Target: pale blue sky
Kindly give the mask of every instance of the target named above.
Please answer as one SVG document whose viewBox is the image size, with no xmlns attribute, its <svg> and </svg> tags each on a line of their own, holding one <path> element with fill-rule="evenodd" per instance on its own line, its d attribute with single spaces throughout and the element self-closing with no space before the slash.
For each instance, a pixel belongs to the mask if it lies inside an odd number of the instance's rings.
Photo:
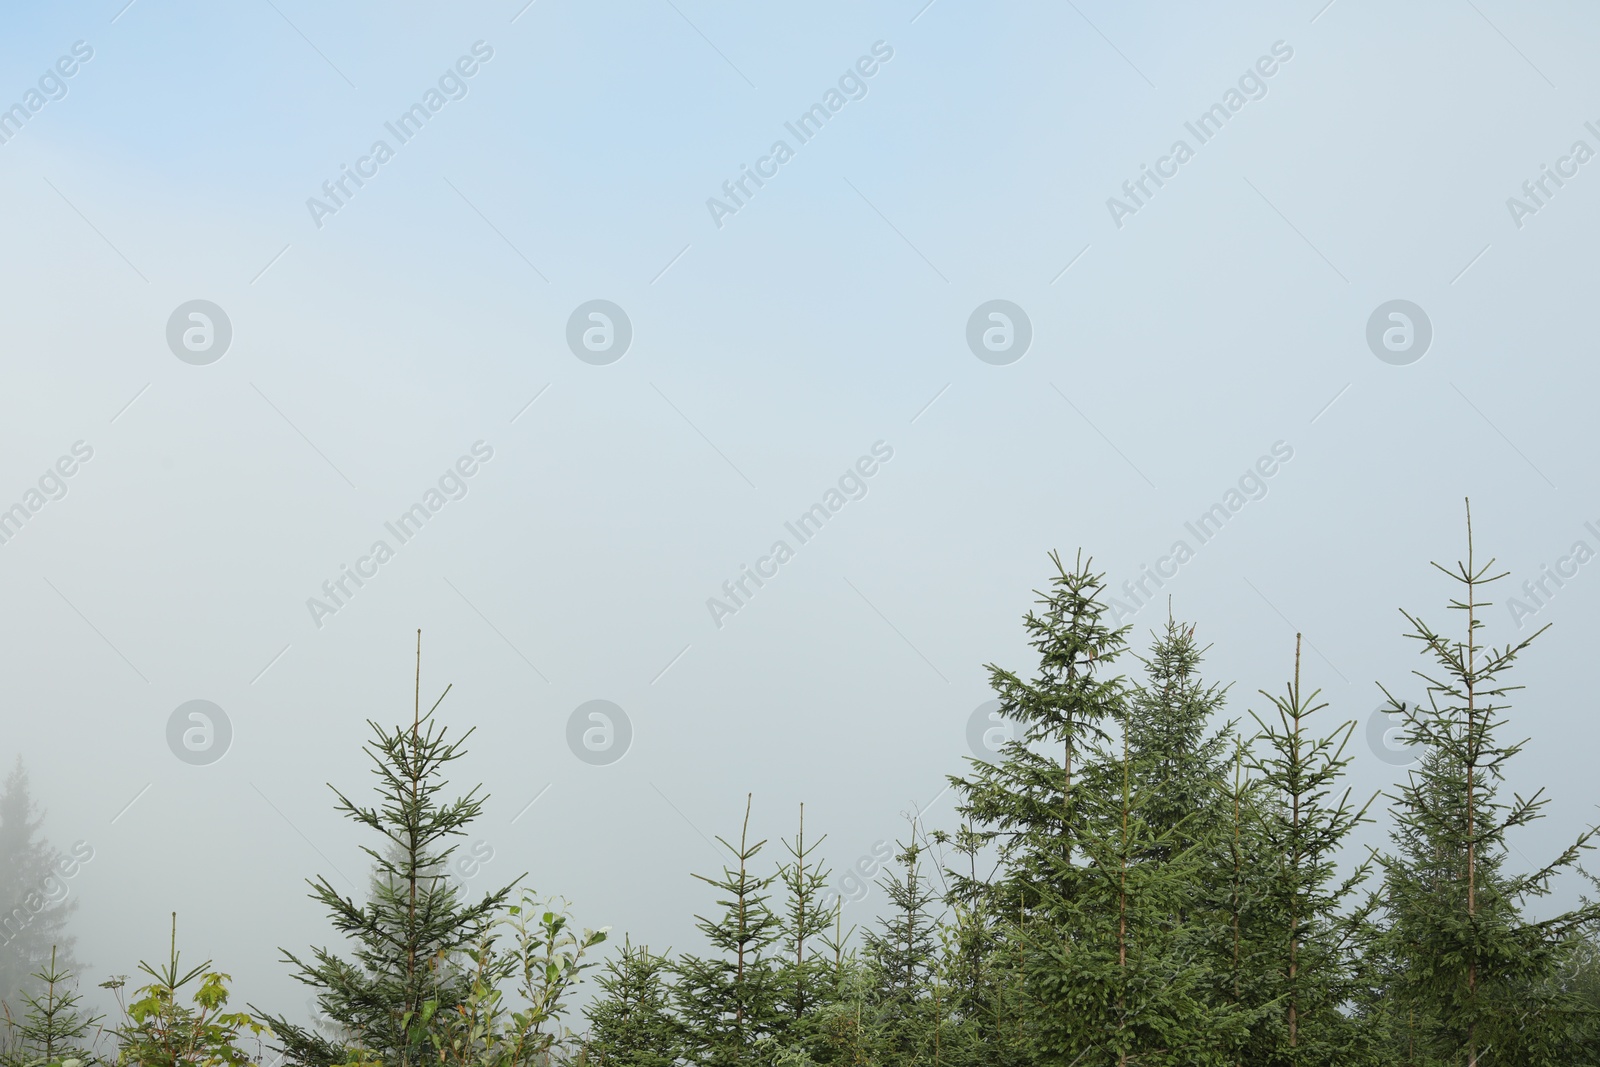
<svg viewBox="0 0 1600 1067">
<path fill-rule="evenodd" d="M 8 388 L 0 393 L 0 507 L 10 506 L 80 439 L 95 453 L 0 552 L 9 746 L 26 754 L 58 842 L 91 841 L 77 926 L 96 981 L 155 951 L 174 907 L 183 944 L 218 959 L 257 1004 L 300 1004 L 274 949 L 328 939 L 301 879 L 359 859 L 322 782 L 360 789 L 365 718 L 396 719 L 410 707 L 413 631 L 425 629 L 424 690 L 455 683 L 444 717 L 480 729 L 460 776 L 488 783 L 491 873 L 574 898 L 582 921 L 689 948 L 713 834 L 731 834 L 750 789 L 762 835 L 788 834 L 800 801 L 840 870 L 900 829 L 913 803 L 949 825 L 942 775 L 961 769 L 968 714 L 988 696 L 984 662 L 1028 669 L 1019 621 L 1054 549 L 1091 551 L 1117 587 L 1156 559 L 1279 440 L 1294 454 L 1165 589 L 1214 644 L 1208 672 L 1233 683 L 1236 717 L 1286 680 L 1297 626 L 1316 647 L 1305 668 L 1341 718 L 1367 719 L 1381 680 L 1402 691 L 1417 660 L 1397 607 L 1443 619 L 1447 588 L 1426 562 L 1457 558 L 1470 494 L 1480 543 L 1522 582 L 1600 524 L 1600 481 L 1591 462 L 1593 236 L 1600 186 L 1591 162 L 1518 228 L 1505 201 L 1590 133 L 1596 15 L 1583 5 L 1237 3 L 1218 13 L 1178 5 L 826 3 L 748 10 L 702 2 L 358 5 L 333 11 L 291 0 L 219 6 L 121 0 L 11 12 L 0 40 L 0 107 L 23 97 L 80 40 L 94 54 L 0 151 Z M 1552 817 L 1522 840 L 1537 857 L 1593 819 L 1595 726 L 1586 674 L 1600 570 L 1587 565 L 1536 616 L 1557 626 L 1527 658 L 1513 731 L 1533 736 L 1513 785 L 1550 787 Z M 705 603 L 881 439 L 894 457 L 736 616 L 714 627 Z M 480 440 L 494 456 L 335 616 L 315 627 L 306 603 Z M 493 58 L 320 229 L 305 204 L 481 40 Z M 879 41 L 894 57 L 721 228 L 705 206 Z M 1280 41 L 1293 55 L 1120 229 L 1106 205 Z M 567 716 L 589 699 L 614 700 L 633 721 L 633 747 L 619 763 L 590 767 L 566 749 Z M 225 708 L 234 740 L 220 763 L 189 767 L 166 748 L 167 717 L 191 698 Z M 223 307 L 234 329 L 228 353 L 207 367 L 179 361 L 164 338 L 174 308 L 198 298 Z M 967 316 L 993 298 L 1023 307 L 1034 337 L 1021 361 L 993 367 L 966 348 Z M 1393 367 L 1366 347 L 1367 318 L 1395 298 L 1422 306 L 1435 334 L 1421 361 Z M 634 332 L 623 359 L 594 367 L 566 348 L 567 317 L 594 298 L 622 306 Z M 1352 781 L 1364 793 L 1396 778 L 1357 734 Z M 1491 638 L 1519 636 L 1499 606 Z"/>
</svg>

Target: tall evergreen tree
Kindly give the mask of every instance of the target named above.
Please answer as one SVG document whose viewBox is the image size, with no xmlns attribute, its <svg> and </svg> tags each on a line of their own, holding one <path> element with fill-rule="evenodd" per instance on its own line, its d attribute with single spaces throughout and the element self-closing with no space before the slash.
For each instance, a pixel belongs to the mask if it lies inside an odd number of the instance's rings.
<svg viewBox="0 0 1600 1067">
<path fill-rule="evenodd" d="M 1195 640 L 1196 626 L 1175 621 L 1169 614 L 1164 630 L 1156 638 L 1148 657 L 1141 657 L 1147 677 L 1135 688 L 1127 705 L 1127 737 L 1135 791 L 1146 797 L 1142 817 L 1156 835 L 1170 836 L 1173 854 L 1182 854 L 1216 838 L 1226 821 L 1224 798 L 1229 758 L 1237 743 L 1231 722 L 1215 728 L 1213 722 L 1225 706 L 1226 687 L 1205 683 L 1198 673 L 1206 650 Z"/>
<path fill-rule="evenodd" d="M 61 864 L 72 862 L 42 836 L 43 815 L 32 798 L 22 759 L 18 756 L 0 791 L 0 1001 L 21 1013 L 26 993 L 39 991 L 34 976 L 56 956 L 58 967 L 69 972 L 79 968 L 73 957 L 75 941 L 65 930 L 78 901 L 69 898 Z"/>
<path fill-rule="evenodd" d="M 823 1035 L 818 1023 L 834 992 L 834 964 L 829 960 L 827 935 L 834 924 L 839 901 L 830 909 L 823 903 L 830 872 L 816 855 L 827 835 L 808 839 L 805 830 L 805 809 L 801 804 L 796 838 L 782 842 L 789 856 L 780 869 L 778 882 L 784 889 L 784 908 L 780 918 L 779 956 L 774 965 L 775 1008 L 779 1043 L 786 1048 L 801 1050 L 812 1056 L 822 1054 Z"/>
<path fill-rule="evenodd" d="M 930 836 L 934 843 L 950 847 L 950 856 L 965 869 L 946 866 L 945 916 L 936 931 L 940 946 L 935 982 L 947 1001 L 942 1017 L 944 1062 L 954 1067 L 1018 1067 L 1033 1060 L 1019 1041 L 1021 1030 L 1008 1006 L 1016 1002 L 1007 965 L 1006 923 L 993 913 L 985 897 L 961 893 L 952 886 L 951 878 L 967 886 L 982 884 L 977 864 L 985 844 L 984 835 L 964 825 L 953 834 L 935 830 Z"/>
<path fill-rule="evenodd" d="M 879 929 L 864 934 L 864 954 L 873 982 L 866 1002 L 872 1014 L 871 1029 L 878 1063 L 886 1067 L 905 1067 L 938 1061 L 941 1014 L 935 983 L 937 959 L 936 917 L 930 908 L 938 899 L 922 868 L 923 845 L 918 839 L 918 825 L 912 819 L 909 842 L 898 842 L 894 868 L 885 871 L 879 880 L 889 902 L 888 913 L 879 919 Z"/>
<path fill-rule="evenodd" d="M 955 891 L 964 900 L 987 895 L 997 913 L 1023 921 L 1045 887 L 1060 887 L 1074 863 L 1075 846 L 1082 829 L 1076 778 L 1085 748 L 1107 737 L 1106 724 L 1121 714 L 1127 688 L 1123 677 L 1104 675 L 1125 647 L 1127 627 L 1114 629 L 1104 623 L 1103 579 L 1081 555 L 1070 572 L 1054 552 L 1049 556 L 1056 571 L 1048 592 L 1036 591 L 1038 610 L 1030 610 L 1023 620 L 1028 640 L 1040 659 L 1032 681 L 992 664 L 988 666 L 991 685 L 1000 702 L 999 714 L 1022 725 L 1022 736 L 1001 746 L 998 764 L 974 760 L 970 777 L 950 776 L 949 781 L 962 798 L 957 811 L 998 853 L 1002 877 L 968 882 L 956 872 Z"/>
<path fill-rule="evenodd" d="M 681 1043 L 678 1027 L 671 1013 L 670 958 L 652 953 L 647 946 L 636 947 L 625 941 L 619 956 L 607 962 L 598 982 L 604 995 L 591 1004 L 585 1013 L 590 1026 L 583 1049 L 588 1062 L 599 1067 L 671 1067 L 680 1061 Z"/>
<path fill-rule="evenodd" d="M 702 1067 L 739 1067 L 750 1062 L 756 1048 L 770 1045 L 779 1027 L 776 1003 L 779 992 L 769 948 L 781 937 L 781 920 L 770 907 L 770 890 L 778 875 L 757 876 L 750 868 L 766 842 L 749 840 L 750 799 L 749 795 L 738 847 L 718 837 L 734 861 L 718 876 L 694 875 L 723 895 L 716 901 L 724 910 L 716 918 L 697 917 L 697 928 L 703 933 L 714 955 L 680 954 L 675 971 L 674 994 L 686 1057 Z"/>
<path fill-rule="evenodd" d="M 1485 1067 L 1492 1062 L 1537 1066 L 1573 1063 L 1577 1050 L 1572 1043 L 1586 1005 L 1556 978 L 1575 936 L 1600 918 L 1600 909 L 1591 903 L 1538 922 L 1524 917 L 1524 905 L 1549 893 L 1554 876 L 1574 868 L 1596 831 L 1586 831 L 1545 866 L 1518 874 L 1507 867 L 1509 833 L 1537 819 L 1548 802 L 1543 789 L 1505 801 L 1497 796 L 1508 764 L 1524 745 L 1502 741 L 1509 695 L 1522 687 L 1508 685 L 1502 677 L 1543 630 L 1501 649 L 1481 644 L 1486 586 L 1505 575 L 1475 562 L 1468 506 L 1466 559 L 1451 568 L 1433 564 L 1460 588 L 1448 607 L 1462 614 L 1462 636 L 1451 640 L 1417 616 L 1403 613 L 1432 670 L 1414 672 L 1428 684 L 1429 707 L 1394 704 L 1404 717 L 1404 740 L 1424 748 L 1425 756 L 1396 794 L 1395 852 L 1383 857 L 1385 940 L 1392 960 L 1390 993 L 1415 1063 Z"/>
<path fill-rule="evenodd" d="M 1205 988 L 1174 931 L 1196 863 L 1193 847 L 1179 837 L 1183 814 L 1150 817 L 1154 784 L 1174 770 L 1162 757 L 1193 759 L 1183 748 L 1183 728 L 1160 721 L 1177 704 L 1199 714 L 1209 694 L 1183 674 L 1191 649 L 1174 644 L 1162 652 L 1156 692 L 1146 696 L 1140 715 L 1129 708 L 1138 702 L 1123 676 L 1111 674 L 1128 629 L 1107 626 L 1102 578 L 1082 556 L 1070 571 L 1052 554 L 1057 574 L 1023 622 L 1041 665 L 1031 683 L 995 666 L 989 669 L 1002 714 L 1023 724 L 1023 737 L 1002 747 L 999 764 L 975 763 L 971 777 L 950 779 L 963 796 L 959 810 L 995 848 L 1000 869 L 996 879 L 954 878 L 957 901 L 982 903 L 999 924 L 992 964 L 1013 1026 L 995 1036 L 1041 1063 L 1211 1063 L 1238 1028 L 1232 1016 L 1206 1003 Z M 1148 747 L 1135 760 L 1130 746 L 1135 732 Z"/>
<path fill-rule="evenodd" d="M 426 714 L 420 711 L 420 631 L 413 724 L 389 728 L 369 719 L 376 740 L 364 749 L 372 762 L 381 804 L 361 807 L 331 784 L 340 813 L 379 835 L 385 850 L 362 846 L 376 866 L 371 899 L 363 903 L 339 893 L 325 875 L 311 881 L 312 897 L 328 908 L 334 928 L 354 944 L 353 961 L 325 948 L 314 948 L 308 960 L 284 950 L 296 979 L 316 990 L 322 1012 L 352 1036 L 354 1048 L 336 1044 L 322 1034 L 279 1017 L 269 1020 L 287 1060 L 302 1067 L 324 1067 L 356 1057 L 379 1058 L 386 1067 L 412 1067 L 434 1058 L 432 1019 L 462 1012 L 473 994 L 472 974 L 460 959 L 485 940 L 515 883 L 466 903 L 455 884 L 441 873 L 468 825 L 481 813 L 485 801 L 477 787 L 451 801 L 441 799 L 447 767 L 465 754 L 462 746 L 472 731 L 453 741 L 433 717 L 449 686 Z"/>
<path fill-rule="evenodd" d="M 1203 857 L 1197 845 L 1183 846 L 1178 835 L 1183 826 L 1160 828 L 1146 815 L 1152 794 L 1135 791 L 1135 780 L 1152 780 L 1158 769 L 1134 763 L 1128 735 L 1123 733 L 1120 756 L 1104 745 L 1085 766 L 1083 806 L 1085 829 L 1080 841 L 1084 857 L 1071 896 L 1047 891 L 1040 921 L 1028 928 L 1025 987 L 1034 990 L 1037 1041 L 1047 1063 L 1078 1061 L 1086 1067 L 1209 1065 L 1227 1063 L 1227 1053 L 1243 1039 L 1241 1020 L 1227 1005 L 1213 1001 L 1206 956 L 1185 928 L 1182 916 L 1193 903 L 1193 888 L 1203 874 Z"/>
<path fill-rule="evenodd" d="M 1272 976 L 1279 1010 L 1270 1031 L 1268 1064 L 1294 1066 L 1354 1064 L 1360 1039 L 1343 1010 L 1356 994 L 1353 948 L 1354 928 L 1345 907 L 1368 873 L 1364 864 L 1342 880 L 1337 877 L 1337 860 L 1349 834 L 1365 821 L 1369 804 L 1355 807 L 1348 788 L 1338 793 L 1340 778 L 1351 759 L 1343 753 L 1356 723 L 1348 721 L 1326 736 L 1311 733 L 1309 719 L 1328 705 L 1318 702 L 1319 691 L 1301 692 L 1301 638 L 1297 634 L 1293 678 L 1282 697 L 1261 691 L 1275 709 L 1270 720 L 1256 714 L 1262 751 L 1253 758 L 1260 776 L 1259 833 L 1271 862 L 1256 923 L 1259 938 L 1275 961 Z"/>
</svg>

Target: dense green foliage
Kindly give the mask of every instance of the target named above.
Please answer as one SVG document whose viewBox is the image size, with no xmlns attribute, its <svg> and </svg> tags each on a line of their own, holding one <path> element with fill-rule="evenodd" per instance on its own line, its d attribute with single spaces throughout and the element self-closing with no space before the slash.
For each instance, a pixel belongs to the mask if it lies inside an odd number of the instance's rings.
<svg viewBox="0 0 1600 1067">
<path fill-rule="evenodd" d="M 464 751 L 417 701 L 409 726 L 372 726 L 378 804 L 363 806 L 336 789 L 337 810 L 376 835 L 366 900 L 343 896 L 323 877 L 309 884 L 350 948 L 284 954 L 294 976 L 313 989 L 328 1026 L 305 1027 L 284 1016 L 225 1012 L 228 975 L 177 963 L 154 969 L 102 1051 L 65 968 L 51 960 L 0 1047 L 0 1067 L 80 1063 L 244 1065 L 252 1032 L 300 1067 L 591 1064 L 613 1067 L 921 1067 L 1571 1067 L 1600 1064 L 1600 904 L 1537 919 L 1529 911 L 1592 845 L 1587 833 L 1542 867 L 1521 862 L 1511 837 L 1545 808 L 1545 796 L 1500 796 L 1519 744 L 1505 739 L 1512 686 L 1503 677 L 1532 639 L 1496 650 L 1480 641 L 1484 587 L 1498 576 L 1473 561 L 1469 531 L 1467 561 L 1443 572 L 1459 585 L 1460 637 L 1448 637 L 1418 616 L 1406 615 L 1428 667 L 1429 706 L 1396 705 L 1422 758 L 1387 799 L 1392 831 L 1387 850 L 1359 855 L 1351 834 L 1378 816 L 1346 784 L 1354 722 L 1334 722 L 1301 668 L 1299 641 L 1285 650 L 1286 684 L 1261 692 L 1246 733 L 1228 715 L 1228 690 L 1204 679 L 1195 626 L 1167 618 L 1142 657 L 1129 651 L 1129 628 L 1113 626 L 1101 578 L 1086 559 L 1056 569 L 1023 626 L 1038 663 L 1026 672 L 990 666 L 991 683 L 1017 738 L 952 780 L 959 825 L 930 831 L 914 816 L 878 878 L 882 912 L 862 929 L 849 928 L 804 813 L 776 858 L 751 830 L 751 798 L 719 872 L 695 875 L 709 893 L 692 950 L 657 952 L 626 939 L 601 963 L 592 958 L 606 931 L 571 931 L 564 906 L 540 905 L 517 881 L 470 901 L 448 873 L 454 843 L 485 807 L 477 789 L 447 800 L 444 772 Z M 595 995 L 578 1016 L 571 995 L 591 967 Z"/>
</svg>

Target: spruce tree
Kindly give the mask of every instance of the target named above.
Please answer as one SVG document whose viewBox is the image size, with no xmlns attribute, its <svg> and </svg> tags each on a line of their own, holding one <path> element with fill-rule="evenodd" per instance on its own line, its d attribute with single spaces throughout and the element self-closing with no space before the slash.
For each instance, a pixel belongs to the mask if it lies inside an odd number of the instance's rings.
<svg viewBox="0 0 1600 1067">
<path fill-rule="evenodd" d="M 283 950 L 297 980 L 316 990 L 322 1012 L 353 1038 L 350 1045 L 337 1044 L 316 1031 L 277 1017 L 270 1021 L 287 1061 L 305 1067 L 322 1067 L 361 1058 L 381 1060 L 385 1067 L 410 1067 L 438 1057 L 433 1042 L 446 1017 L 464 1012 L 474 992 L 471 969 L 463 963 L 470 950 L 482 945 L 516 881 L 469 903 L 443 872 L 459 838 L 484 809 L 478 786 L 453 800 L 442 800 L 448 766 L 465 755 L 463 745 L 472 731 L 453 741 L 433 717 L 449 686 L 426 714 L 420 711 L 420 630 L 413 723 L 388 729 L 369 719 L 376 740 L 364 748 L 372 763 L 380 804 L 362 807 L 332 784 L 339 812 L 378 835 L 384 850 L 362 846 L 376 867 L 369 900 L 362 902 L 340 894 L 325 875 L 309 882 L 312 897 L 327 907 L 334 928 L 355 946 L 352 960 L 326 948 L 314 948 L 308 959 Z"/>
<path fill-rule="evenodd" d="M 1190 933 L 1209 960 L 1214 1002 L 1226 1005 L 1247 1033 L 1234 1051 L 1232 1063 L 1236 1065 L 1270 1063 L 1276 1043 L 1267 1021 L 1278 1014 L 1280 992 L 1275 961 L 1280 947 L 1269 922 L 1274 894 L 1269 881 L 1279 862 L 1260 811 L 1269 806 L 1263 794 L 1263 783 L 1246 773 L 1245 741 L 1235 738 L 1235 750 L 1221 802 L 1224 811 L 1218 834 L 1204 847 L 1208 866 L 1198 886 L 1200 920 L 1190 924 Z"/>
<path fill-rule="evenodd" d="M 750 1062 L 756 1048 L 771 1045 L 779 1025 L 776 1003 L 779 991 L 774 976 L 774 962 L 767 950 L 781 937 L 781 921 L 771 908 L 769 890 L 779 875 L 758 876 L 750 868 L 766 842 L 749 840 L 750 799 L 749 795 L 738 847 L 717 838 L 734 860 L 719 876 L 693 875 L 723 895 L 717 901 L 724 911 L 716 918 L 697 917 L 697 925 L 715 954 L 709 956 L 680 954 L 675 971 L 674 996 L 686 1058 L 702 1067 L 739 1067 Z"/>
<path fill-rule="evenodd" d="M 835 909 L 827 909 L 823 902 L 830 872 L 816 855 L 827 835 L 808 840 L 805 833 L 804 804 L 799 808 L 799 823 L 795 839 L 783 842 L 789 857 L 780 870 L 778 880 L 784 891 L 784 909 L 780 917 L 779 956 L 774 968 L 775 1010 L 778 1020 L 778 1039 L 782 1047 L 819 1054 L 823 1039 L 817 1024 L 834 989 L 834 965 L 829 962 L 827 935 L 835 923 Z"/>
<path fill-rule="evenodd" d="M 1206 1003 L 1205 985 L 1173 931 L 1196 867 L 1193 847 L 1178 836 L 1185 819 L 1175 814 L 1167 827 L 1148 817 L 1154 791 L 1144 786 L 1165 774 L 1155 753 L 1163 736 L 1181 737 L 1157 719 L 1161 696 L 1146 701 L 1147 715 L 1134 724 L 1129 684 L 1112 670 L 1128 629 L 1107 626 L 1102 577 L 1081 557 L 1070 572 L 1053 553 L 1057 574 L 1023 622 L 1041 662 L 1032 682 L 991 665 L 991 682 L 1005 716 L 1023 724 L 1023 737 L 1002 747 L 999 764 L 975 762 L 971 777 L 950 779 L 964 797 L 958 811 L 997 852 L 998 878 L 954 878 L 956 902 L 982 905 L 997 923 L 989 972 L 997 979 L 1001 1019 L 994 1036 L 1001 1047 L 1041 1063 L 1211 1063 L 1238 1029 L 1232 1016 Z M 1108 748 L 1113 728 L 1123 743 L 1136 731 L 1151 743 L 1152 755 Z M 1196 707 L 1203 702 L 1204 687 L 1182 691 Z M 1175 679 L 1184 664 L 1174 659 Z"/>
<path fill-rule="evenodd" d="M 1157 636 L 1148 657 L 1141 657 L 1147 678 L 1135 688 L 1127 707 L 1127 736 L 1135 790 L 1146 797 L 1142 817 L 1155 833 L 1171 837 L 1173 853 L 1183 853 L 1216 838 L 1226 822 L 1224 797 L 1229 758 L 1236 744 L 1232 723 L 1213 729 L 1213 720 L 1224 710 L 1226 687 L 1204 683 L 1198 672 L 1206 651 L 1195 639 L 1196 626 L 1175 621 L 1169 614 L 1164 630 Z"/>
<path fill-rule="evenodd" d="M 1556 875 L 1574 868 L 1583 850 L 1591 847 L 1594 829 L 1584 833 L 1546 865 L 1519 874 L 1507 866 L 1510 833 L 1540 817 L 1547 802 L 1543 789 L 1504 802 L 1498 795 L 1508 765 L 1524 745 L 1501 740 L 1513 687 L 1502 678 L 1544 629 L 1519 642 L 1498 648 L 1481 644 L 1482 612 L 1489 606 L 1484 587 L 1501 578 L 1492 560 L 1480 566 L 1475 561 L 1468 505 L 1466 559 L 1449 568 L 1434 563 L 1460 590 L 1448 605 L 1462 616 L 1461 637 L 1448 638 L 1418 616 L 1403 612 L 1431 669 L 1414 672 L 1427 683 L 1428 707 L 1403 706 L 1405 741 L 1425 748 L 1425 756 L 1396 794 L 1397 816 L 1393 853 L 1384 856 L 1384 912 L 1396 1026 L 1403 1025 L 1414 1063 L 1485 1067 L 1492 1062 L 1537 1066 L 1573 1063 L 1585 1005 L 1557 978 L 1575 937 L 1600 919 L 1600 909 L 1591 903 L 1538 922 L 1524 917 L 1524 905 L 1547 894 Z"/>
<path fill-rule="evenodd" d="M 940 1005 L 935 996 L 937 953 L 936 921 L 930 907 L 938 898 L 922 869 L 923 844 L 918 840 L 918 826 L 913 818 L 908 842 L 897 842 L 896 865 L 878 879 L 889 903 L 888 913 L 879 919 L 879 929 L 864 934 L 864 955 L 873 980 L 867 1000 L 877 1061 L 885 1067 L 907 1067 L 939 1060 Z"/>
<path fill-rule="evenodd" d="M 1346 722 L 1327 735 L 1312 734 L 1309 720 L 1328 705 L 1318 702 L 1319 691 L 1301 691 L 1301 639 L 1297 634 L 1293 677 L 1282 697 L 1261 691 L 1276 712 L 1270 719 L 1255 715 L 1260 730 L 1256 743 L 1266 749 L 1252 758 L 1260 777 L 1259 832 L 1270 862 L 1256 921 L 1257 937 L 1275 960 L 1272 976 L 1278 1012 L 1271 1028 L 1269 1063 L 1291 1065 L 1350 1065 L 1362 1042 L 1343 1009 L 1357 993 L 1352 944 L 1354 925 L 1345 907 L 1368 874 L 1364 864 L 1342 880 L 1336 875 L 1340 850 L 1353 830 L 1366 821 L 1368 805 L 1354 806 L 1348 788 L 1338 793 L 1340 779 L 1350 760 L 1344 750 L 1356 723 Z"/>
<path fill-rule="evenodd" d="M 24 994 L 20 1021 L 12 1018 L 8 1009 L 5 1013 L 5 1037 L 0 1042 L 0 1067 L 56 1067 L 90 1064 L 97 1060 L 91 1050 L 101 1016 L 85 1014 L 80 1008 L 81 997 L 77 990 L 76 976 L 64 967 L 53 950 L 49 964 L 34 975 L 40 992 Z"/>
<path fill-rule="evenodd" d="M 930 836 L 935 845 L 949 846 L 951 856 L 965 869 L 946 867 L 945 918 L 937 926 L 939 950 L 935 983 L 946 1001 L 940 1016 L 944 1062 L 956 1067 L 1015 1067 L 1032 1061 L 1016 1041 L 1018 1029 L 1008 1008 L 1004 925 L 981 898 L 971 899 L 950 888 L 952 878 L 966 885 L 979 885 L 978 858 L 984 847 L 984 836 L 964 825 L 953 834 L 935 830 Z"/>
<path fill-rule="evenodd" d="M 1214 1003 L 1206 956 L 1180 921 L 1204 868 L 1199 846 L 1182 846 L 1178 827 L 1159 828 L 1147 815 L 1153 794 L 1135 791 L 1135 781 L 1152 779 L 1158 768 L 1135 765 L 1127 733 L 1123 733 L 1120 756 L 1113 747 L 1102 745 L 1084 769 L 1082 859 L 1072 895 L 1046 890 L 1038 921 L 1023 930 L 1026 948 L 1024 985 L 1035 1014 L 1036 1040 L 1046 1062 L 1079 1062 L 1085 1067 L 1210 1065 L 1227 1063 L 1227 1053 L 1243 1039 L 1241 1019 L 1225 1005 Z"/>
<path fill-rule="evenodd" d="M 599 1067 L 671 1067 L 678 1062 L 682 1051 L 678 1028 L 671 1012 L 671 991 L 667 981 L 672 966 L 668 956 L 652 954 L 647 945 L 635 947 L 625 940 L 620 956 L 607 962 L 597 982 L 604 994 L 585 1011 L 590 1027 L 583 1047 L 588 1062 Z"/>
<path fill-rule="evenodd" d="M 32 978 L 56 956 L 58 966 L 67 972 L 78 968 L 73 958 L 74 938 L 66 933 L 66 925 L 78 902 L 67 898 L 67 886 L 62 876 L 63 854 L 42 837 L 43 815 L 30 795 L 29 780 L 19 755 L 0 790 L 0 1002 L 22 1012 L 24 992 L 38 989 Z"/>
<path fill-rule="evenodd" d="M 999 714 L 1022 725 L 1022 736 L 1001 747 L 998 764 L 974 760 L 970 777 L 950 776 L 949 781 L 962 797 L 957 811 L 987 843 L 996 847 L 1002 875 L 998 880 L 966 880 L 957 872 L 954 889 L 961 900 L 988 897 L 996 913 L 1023 923 L 1045 887 L 1061 890 L 1070 879 L 1077 839 L 1082 832 L 1076 777 L 1085 747 L 1107 737 L 1106 724 L 1121 713 L 1127 687 L 1122 676 L 1104 676 L 1125 646 L 1126 627 L 1114 629 L 1104 623 L 1103 579 L 1081 555 L 1070 572 L 1055 552 L 1049 557 L 1056 570 L 1047 592 L 1036 591 L 1038 610 L 1029 610 L 1023 624 L 1040 663 L 1032 681 L 990 663 L 990 683 L 1000 702 Z"/>
</svg>

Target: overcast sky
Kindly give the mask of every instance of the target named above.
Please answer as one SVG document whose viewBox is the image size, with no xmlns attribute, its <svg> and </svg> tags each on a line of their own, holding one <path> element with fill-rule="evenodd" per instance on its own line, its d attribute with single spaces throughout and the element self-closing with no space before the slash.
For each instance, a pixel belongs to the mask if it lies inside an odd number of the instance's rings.
<svg viewBox="0 0 1600 1067">
<path fill-rule="evenodd" d="M 1229 714 L 1244 718 L 1289 679 L 1297 629 L 1308 639 L 1304 676 L 1332 702 L 1325 721 L 1358 720 L 1350 780 L 1363 797 L 1402 776 L 1404 757 L 1368 732 L 1379 684 L 1419 697 L 1401 607 L 1446 626 L 1450 584 L 1427 565 L 1465 550 L 1463 497 L 1471 496 L 1479 552 L 1509 570 L 1486 636 L 1500 643 L 1555 624 L 1524 660 L 1510 734 L 1532 737 L 1511 785 L 1551 791 L 1550 819 L 1516 839 L 1539 862 L 1594 818 L 1593 622 L 1600 592 L 1600 478 L 1593 465 L 1593 231 L 1600 208 L 1600 80 L 1591 57 L 1600 17 L 1587 5 L 1354 1 L 1185 5 L 828 1 L 743 9 L 696 0 L 347 5 L 117 1 L 12 9 L 0 46 L 0 175 L 6 386 L 0 393 L 0 509 L 0 644 L 5 650 L 4 752 L 24 754 L 54 843 L 94 849 L 71 886 L 90 985 L 160 953 L 173 909 L 182 947 L 234 974 L 242 999 L 296 1013 L 306 997 L 275 956 L 332 939 L 303 879 L 365 886 L 365 862 L 325 783 L 365 791 L 365 720 L 410 716 L 416 629 L 423 629 L 422 690 L 452 729 L 478 728 L 456 778 L 492 794 L 470 846 L 486 859 L 470 885 L 513 878 L 574 900 L 579 922 L 690 950 L 718 835 L 735 836 L 747 791 L 774 863 L 801 804 L 840 874 L 924 808 L 930 826 L 954 826 L 944 775 L 962 770 L 990 663 L 1032 671 L 1019 620 L 1049 573 L 1048 551 L 1092 553 L 1144 647 L 1166 600 L 1211 643 L 1207 676 L 1234 684 Z M 1569 575 L 1526 599 L 1546 564 Z M 869 920 L 879 893 L 845 913 Z"/>
</svg>

